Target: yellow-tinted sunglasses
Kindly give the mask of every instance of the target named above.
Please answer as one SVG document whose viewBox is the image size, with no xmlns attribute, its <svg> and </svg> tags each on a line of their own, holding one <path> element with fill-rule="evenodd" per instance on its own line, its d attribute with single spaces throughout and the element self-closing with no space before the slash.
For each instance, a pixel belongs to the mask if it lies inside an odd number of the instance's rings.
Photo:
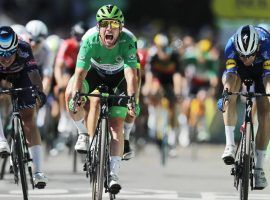
<svg viewBox="0 0 270 200">
<path fill-rule="evenodd" d="M 99 22 L 99 26 L 103 28 L 108 27 L 108 25 L 112 26 L 110 27 L 114 29 L 115 28 L 119 28 L 120 26 L 120 22 L 119 22 L 115 20 L 103 20 Z"/>
</svg>

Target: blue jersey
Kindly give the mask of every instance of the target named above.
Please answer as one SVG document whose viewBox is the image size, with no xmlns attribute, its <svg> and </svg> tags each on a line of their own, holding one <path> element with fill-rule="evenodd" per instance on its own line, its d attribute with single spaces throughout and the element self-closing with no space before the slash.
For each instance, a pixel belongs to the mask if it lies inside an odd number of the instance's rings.
<svg viewBox="0 0 270 200">
<path fill-rule="evenodd" d="M 256 30 L 259 36 L 259 49 L 257 53 L 256 54 L 255 61 L 254 61 L 252 66 L 262 68 L 262 76 L 269 75 L 270 75 L 270 33 L 268 32 L 264 29 L 260 27 L 255 27 Z M 227 74 L 228 72 L 237 73 L 238 66 L 239 67 L 243 65 L 243 64 L 238 55 L 234 45 L 234 34 L 229 40 L 225 48 L 226 69 Z"/>
</svg>

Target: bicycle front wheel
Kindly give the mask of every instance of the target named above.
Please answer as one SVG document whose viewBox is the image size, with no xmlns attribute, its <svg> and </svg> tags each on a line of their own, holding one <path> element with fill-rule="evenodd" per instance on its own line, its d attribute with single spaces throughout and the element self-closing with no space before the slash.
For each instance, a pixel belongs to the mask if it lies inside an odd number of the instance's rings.
<svg viewBox="0 0 270 200">
<path fill-rule="evenodd" d="M 243 143 L 244 141 L 242 156 L 242 160 L 243 164 L 242 169 L 242 174 L 240 180 L 240 199 L 243 200 L 248 200 L 249 185 L 250 173 L 250 166 L 251 158 L 250 154 L 251 148 L 251 138 L 252 132 L 251 125 L 252 124 L 248 123 L 246 125 L 246 130 Z"/>
<path fill-rule="evenodd" d="M 18 118 L 14 118 L 14 128 L 15 142 L 15 146 L 17 155 L 17 159 L 18 163 L 17 163 L 19 170 L 21 183 L 23 194 L 24 200 L 28 200 L 28 187 L 26 175 L 26 167 L 25 162 L 26 164 L 26 158 L 24 152 L 23 142 L 24 142 L 22 137 L 23 137 L 22 125 L 19 119 Z M 14 162 L 13 164 L 15 164 Z"/>
<path fill-rule="evenodd" d="M 98 150 L 97 154 L 98 159 L 96 171 L 96 177 L 95 186 L 92 188 L 94 189 L 93 194 L 93 199 L 96 200 L 102 200 L 103 189 L 104 185 L 104 174 L 106 158 L 106 147 L 107 143 L 106 136 L 108 130 L 107 129 L 107 121 L 106 119 L 102 119 L 100 123 L 99 131 L 100 131 L 98 135 L 99 139 L 98 140 Z"/>
</svg>

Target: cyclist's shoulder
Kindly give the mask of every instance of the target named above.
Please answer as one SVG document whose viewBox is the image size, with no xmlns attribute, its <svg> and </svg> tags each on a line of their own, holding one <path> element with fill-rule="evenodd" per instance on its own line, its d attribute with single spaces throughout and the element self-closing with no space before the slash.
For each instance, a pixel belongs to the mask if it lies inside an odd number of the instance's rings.
<svg viewBox="0 0 270 200">
<path fill-rule="evenodd" d="M 125 38 L 129 40 L 131 40 L 135 42 L 137 41 L 137 39 L 135 35 L 128 29 L 124 27 L 123 26 L 122 33 L 121 34 L 123 38 Z"/>
<path fill-rule="evenodd" d="M 88 30 L 83 36 L 82 39 L 83 42 L 87 41 L 88 42 L 94 41 L 98 41 L 98 37 L 99 35 L 98 30 L 96 26 L 93 27 L 89 29 Z"/>
</svg>

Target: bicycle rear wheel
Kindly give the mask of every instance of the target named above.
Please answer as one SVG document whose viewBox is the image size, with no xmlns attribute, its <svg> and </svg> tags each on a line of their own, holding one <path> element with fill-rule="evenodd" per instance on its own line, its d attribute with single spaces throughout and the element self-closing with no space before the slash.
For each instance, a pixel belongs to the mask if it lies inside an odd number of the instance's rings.
<svg viewBox="0 0 270 200">
<path fill-rule="evenodd" d="M 17 156 L 18 166 L 20 175 L 21 185 L 22 187 L 24 200 L 28 200 L 28 185 L 26 175 L 26 167 L 27 159 L 24 153 L 24 149 L 23 144 L 24 142 L 22 136 L 23 132 L 22 129 L 22 125 L 19 119 L 15 117 L 14 122 L 14 129 L 15 141 L 15 145 Z M 13 164 L 15 164 L 14 162 Z"/>
<path fill-rule="evenodd" d="M 252 131 L 250 122 L 246 124 L 246 129 L 243 143 L 244 141 L 242 156 L 243 165 L 242 166 L 242 172 L 240 180 L 240 199 L 243 200 L 248 200 L 249 187 L 250 171 L 250 166 L 251 158 L 250 154 L 251 148 L 251 135 L 252 135 L 251 131 Z"/>
<path fill-rule="evenodd" d="M 106 136 L 108 130 L 107 129 L 107 120 L 105 119 L 101 119 L 99 126 L 99 131 L 100 131 L 98 135 L 99 139 L 98 140 L 98 150 L 97 155 L 98 159 L 96 167 L 96 180 L 94 185 L 93 186 L 93 194 L 94 200 L 102 200 L 103 191 L 104 183 L 104 174 L 106 158 L 106 147 L 107 143 Z"/>
</svg>

